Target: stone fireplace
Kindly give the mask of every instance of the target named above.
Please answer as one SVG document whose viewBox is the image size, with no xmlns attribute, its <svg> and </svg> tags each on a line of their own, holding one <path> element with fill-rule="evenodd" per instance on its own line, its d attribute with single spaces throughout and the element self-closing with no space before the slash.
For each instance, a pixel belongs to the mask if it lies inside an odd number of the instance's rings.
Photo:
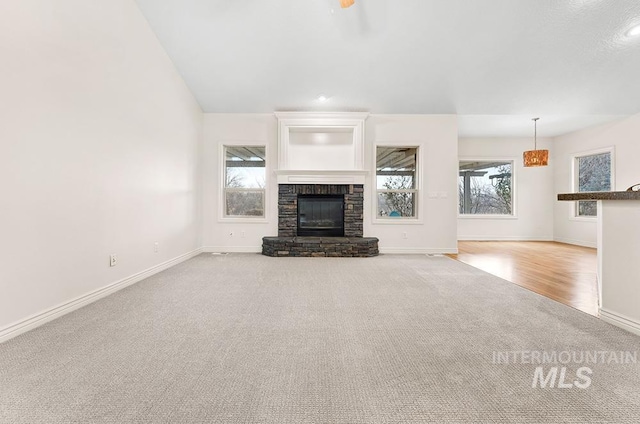
<svg viewBox="0 0 640 424">
<path fill-rule="evenodd" d="M 299 231 L 299 198 L 310 199 L 333 198 L 342 198 L 343 221 L 341 234 L 337 234 L 337 236 L 352 237 L 363 237 L 363 185 L 354 184 L 346 185 L 312 184 L 280 184 L 278 192 L 278 237 L 312 236 L 323 236 L 319 233 L 315 234 L 305 233 L 304 224 L 302 232 Z M 325 234 L 325 236 L 336 236 L 335 234 Z"/>
<path fill-rule="evenodd" d="M 278 237 L 263 237 L 263 254 L 270 256 L 319 256 L 348 257 L 369 257 L 378 255 L 378 238 L 363 237 L 363 199 L 364 189 L 362 184 L 280 184 L 278 196 Z M 316 214 L 314 210 L 319 208 L 312 203 L 322 199 L 330 200 L 333 204 L 324 208 L 336 213 L 332 216 L 340 215 L 342 219 L 342 226 L 333 224 L 334 219 L 323 216 L 322 211 Z M 321 233 L 318 227 L 329 227 L 333 232 Z M 303 214 L 305 223 L 316 221 L 310 225 L 301 225 Z M 309 199 L 312 206 L 304 207 Z M 336 227 L 338 227 L 339 235 L 335 236 Z"/>
</svg>

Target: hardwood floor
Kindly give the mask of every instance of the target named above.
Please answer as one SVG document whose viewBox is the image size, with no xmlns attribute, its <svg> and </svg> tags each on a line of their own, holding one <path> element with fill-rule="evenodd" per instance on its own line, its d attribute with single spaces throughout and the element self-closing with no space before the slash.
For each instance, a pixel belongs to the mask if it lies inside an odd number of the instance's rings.
<svg viewBox="0 0 640 424">
<path fill-rule="evenodd" d="M 458 246 L 460 253 L 448 255 L 453 258 L 495 275 L 545 296 L 590 314 L 597 315 L 598 294 L 597 283 L 597 268 L 596 249 L 552 242 L 459 241 Z"/>
</svg>

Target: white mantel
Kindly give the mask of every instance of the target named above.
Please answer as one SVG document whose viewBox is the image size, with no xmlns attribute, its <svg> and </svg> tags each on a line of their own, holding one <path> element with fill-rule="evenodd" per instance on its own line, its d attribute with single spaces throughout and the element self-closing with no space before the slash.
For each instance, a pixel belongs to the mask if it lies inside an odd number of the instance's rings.
<svg viewBox="0 0 640 424">
<path fill-rule="evenodd" d="M 275 112 L 278 119 L 278 164 L 276 172 L 278 184 L 364 184 L 366 173 L 364 159 L 364 122 L 369 113 L 329 112 L 322 113 L 312 112 Z"/>
<path fill-rule="evenodd" d="M 363 185 L 368 171 L 362 171 L 358 170 L 350 171 L 332 171 L 328 170 L 322 171 L 298 170 L 276 170 L 277 184 L 344 184 L 348 185 L 355 184 L 359 184 Z"/>
</svg>

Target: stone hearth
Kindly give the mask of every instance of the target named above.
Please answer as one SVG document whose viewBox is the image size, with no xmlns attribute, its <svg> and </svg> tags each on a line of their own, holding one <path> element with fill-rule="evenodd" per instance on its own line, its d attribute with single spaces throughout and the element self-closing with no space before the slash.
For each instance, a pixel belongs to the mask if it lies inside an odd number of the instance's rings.
<svg viewBox="0 0 640 424">
<path fill-rule="evenodd" d="M 349 238 L 345 237 L 264 237 L 262 253 L 267 256 L 280 257 L 370 257 L 378 255 L 378 239 L 370 237 L 363 238 L 353 237 Z"/>
</svg>

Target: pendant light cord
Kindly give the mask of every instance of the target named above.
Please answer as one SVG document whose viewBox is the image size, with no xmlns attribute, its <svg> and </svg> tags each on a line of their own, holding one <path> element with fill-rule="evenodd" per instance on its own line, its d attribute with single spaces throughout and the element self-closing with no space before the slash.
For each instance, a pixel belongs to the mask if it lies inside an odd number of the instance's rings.
<svg viewBox="0 0 640 424">
<path fill-rule="evenodd" d="M 541 119 L 539 118 L 532 118 L 532 119 L 534 122 L 534 150 L 537 150 L 537 120 Z"/>
</svg>

